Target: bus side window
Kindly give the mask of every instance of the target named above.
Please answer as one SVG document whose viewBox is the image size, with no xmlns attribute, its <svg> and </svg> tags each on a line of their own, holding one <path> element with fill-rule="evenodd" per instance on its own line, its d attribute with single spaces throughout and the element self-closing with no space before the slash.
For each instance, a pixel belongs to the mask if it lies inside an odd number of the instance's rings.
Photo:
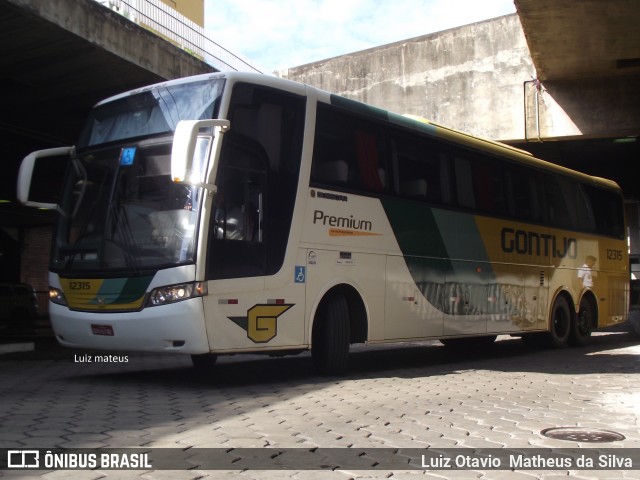
<svg viewBox="0 0 640 480">
<path fill-rule="evenodd" d="M 397 184 L 396 188 L 399 195 L 405 197 L 436 204 L 447 203 L 443 194 L 443 182 L 448 183 L 447 176 L 445 171 L 446 165 L 434 144 L 427 139 L 408 136 L 400 133 L 392 133 L 392 139 L 391 144 L 396 168 Z"/>
<path fill-rule="evenodd" d="M 331 161 L 319 162 L 315 164 L 314 176 L 320 182 L 339 185 L 346 185 L 348 180 L 349 167 L 347 161 L 337 160 L 335 161 Z"/>
<path fill-rule="evenodd" d="M 575 197 L 567 193 L 572 190 L 572 186 L 568 180 L 560 177 L 549 175 L 545 180 L 545 193 L 548 200 L 549 220 L 551 226 L 558 228 L 575 229 L 577 225 Z"/>
<path fill-rule="evenodd" d="M 473 179 L 470 162 L 466 159 L 456 156 L 454 159 L 455 177 L 456 183 L 456 189 L 458 204 L 461 207 L 471 209 L 476 209 Z"/>
<path fill-rule="evenodd" d="M 508 205 L 509 215 L 518 219 L 533 221 L 538 221 L 542 220 L 542 211 L 540 203 L 538 183 L 539 177 L 535 172 L 519 168 L 509 166 L 506 171 L 507 177 Z"/>
<path fill-rule="evenodd" d="M 590 186 L 583 185 L 583 189 L 587 197 L 592 211 L 595 218 L 595 225 L 596 229 L 599 234 L 612 236 L 618 238 L 624 238 L 624 219 L 620 213 L 622 210 L 622 197 L 616 192 Z"/>
<path fill-rule="evenodd" d="M 324 120 L 324 114 L 319 116 L 317 123 L 311 176 L 312 182 L 317 182 L 322 184 L 346 187 L 350 183 L 350 178 L 353 178 L 355 168 L 351 160 L 353 156 L 349 148 L 349 143 L 341 135 L 338 131 L 334 131 L 334 123 L 329 119 Z"/>
<path fill-rule="evenodd" d="M 388 189 L 389 177 L 384 152 L 382 130 L 378 125 L 353 115 L 338 111 L 326 105 L 318 105 L 311 177 L 311 183 L 315 183 L 351 189 L 358 191 L 382 193 Z"/>
<path fill-rule="evenodd" d="M 386 170 L 380 161 L 379 152 L 380 148 L 378 135 L 370 131 L 360 129 L 356 129 L 355 133 L 356 151 L 356 156 L 360 179 L 365 189 L 369 191 L 381 192 L 385 190 L 386 176 Z"/>
<path fill-rule="evenodd" d="M 503 216 L 508 213 L 504 174 L 504 167 L 490 158 L 473 151 L 460 150 L 454 152 L 455 172 L 459 207 L 473 209 L 486 214 Z"/>
<path fill-rule="evenodd" d="M 449 156 L 445 153 L 438 153 L 439 175 L 439 187 L 440 185 L 442 203 L 446 205 L 450 205 L 454 203 L 454 190 L 452 184 L 452 178 L 450 161 Z"/>
</svg>

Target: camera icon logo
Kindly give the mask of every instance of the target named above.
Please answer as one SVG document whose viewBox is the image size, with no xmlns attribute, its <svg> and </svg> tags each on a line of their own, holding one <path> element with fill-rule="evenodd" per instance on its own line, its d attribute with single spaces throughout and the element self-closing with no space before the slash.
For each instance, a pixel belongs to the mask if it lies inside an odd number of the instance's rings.
<svg viewBox="0 0 640 480">
<path fill-rule="evenodd" d="M 39 468 L 39 460 L 40 452 L 37 450 L 8 450 L 7 457 L 8 463 L 8 468 Z"/>
</svg>

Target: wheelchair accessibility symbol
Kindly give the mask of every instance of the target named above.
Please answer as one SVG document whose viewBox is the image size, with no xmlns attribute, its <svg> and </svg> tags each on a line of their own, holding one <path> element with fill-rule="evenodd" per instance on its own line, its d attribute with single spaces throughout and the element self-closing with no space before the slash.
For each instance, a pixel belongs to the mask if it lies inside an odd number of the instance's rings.
<svg viewBox="0 0 640 480">
<path fill-rule="evenodd" d="M 304 266 L 296 266 L 295 268 L 295 272 L 294 279 L 295 283 L 305 283 L 306 279 L 306 267 Z"/>
</svg>

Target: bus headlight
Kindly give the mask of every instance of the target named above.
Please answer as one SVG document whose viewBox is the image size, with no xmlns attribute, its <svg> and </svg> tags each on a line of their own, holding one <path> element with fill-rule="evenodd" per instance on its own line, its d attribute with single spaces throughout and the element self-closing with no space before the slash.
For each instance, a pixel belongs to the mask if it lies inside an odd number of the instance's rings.
<svg viewBox="0 0 640 480">
<path fill-rule="evenodd" d="M 156 306 L 168 304 L 206 295 L 208 293 L 206 282 L 191 282 L 189 283 L 181 284 L 159 287 L 152 290 L 147 301 L 147 307 Z"/>
<path fill-rule="evenodd" d="M 49 298 L 51 302 L 59 305 L 66 306 L 67 306 L 67 302 L 62 290 L 59 289 L 54 287 L 49 287 Z"/>
</svg>

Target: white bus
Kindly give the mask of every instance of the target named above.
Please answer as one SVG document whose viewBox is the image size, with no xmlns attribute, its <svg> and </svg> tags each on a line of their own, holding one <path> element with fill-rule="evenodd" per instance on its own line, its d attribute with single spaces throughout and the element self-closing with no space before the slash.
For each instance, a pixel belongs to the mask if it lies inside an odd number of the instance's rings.
<svg viewBox="0 0 640 480">
<path fill-rule="evenodd" d="M 465 135 L 428 122 L 391 113 L 284 79 L 245 73 L 218 73 L 161 83 L 110 98 L 94 106 L 77 147 L 35 152 L 24 159 L 18 179 L 19 200 L 28 205 L 55 207 L 61 212 L 54 231 L 50 267 L 50 319 L 61 345 L 111 350 L 191 353 L 195 366 L 210 365 L 218 355 L 258 352 L 280 354 L 310 350 L 318 372 L 337 373 L 347 368 L 350 344 L 440 339 L 446 344 L 490 343 L 500 334 L 518 335 L 531 342 L 545 341 L 556 347 L 584 343 L 595 328 L 623 321 L 627 318 L 629 278 L 622 196 L 618 185 L 541 161 L 518 149 Z M 31 177 L 54 155 L 69 156 L 65 182 L 58 200 L 43 202 Z"/>
</svg>

